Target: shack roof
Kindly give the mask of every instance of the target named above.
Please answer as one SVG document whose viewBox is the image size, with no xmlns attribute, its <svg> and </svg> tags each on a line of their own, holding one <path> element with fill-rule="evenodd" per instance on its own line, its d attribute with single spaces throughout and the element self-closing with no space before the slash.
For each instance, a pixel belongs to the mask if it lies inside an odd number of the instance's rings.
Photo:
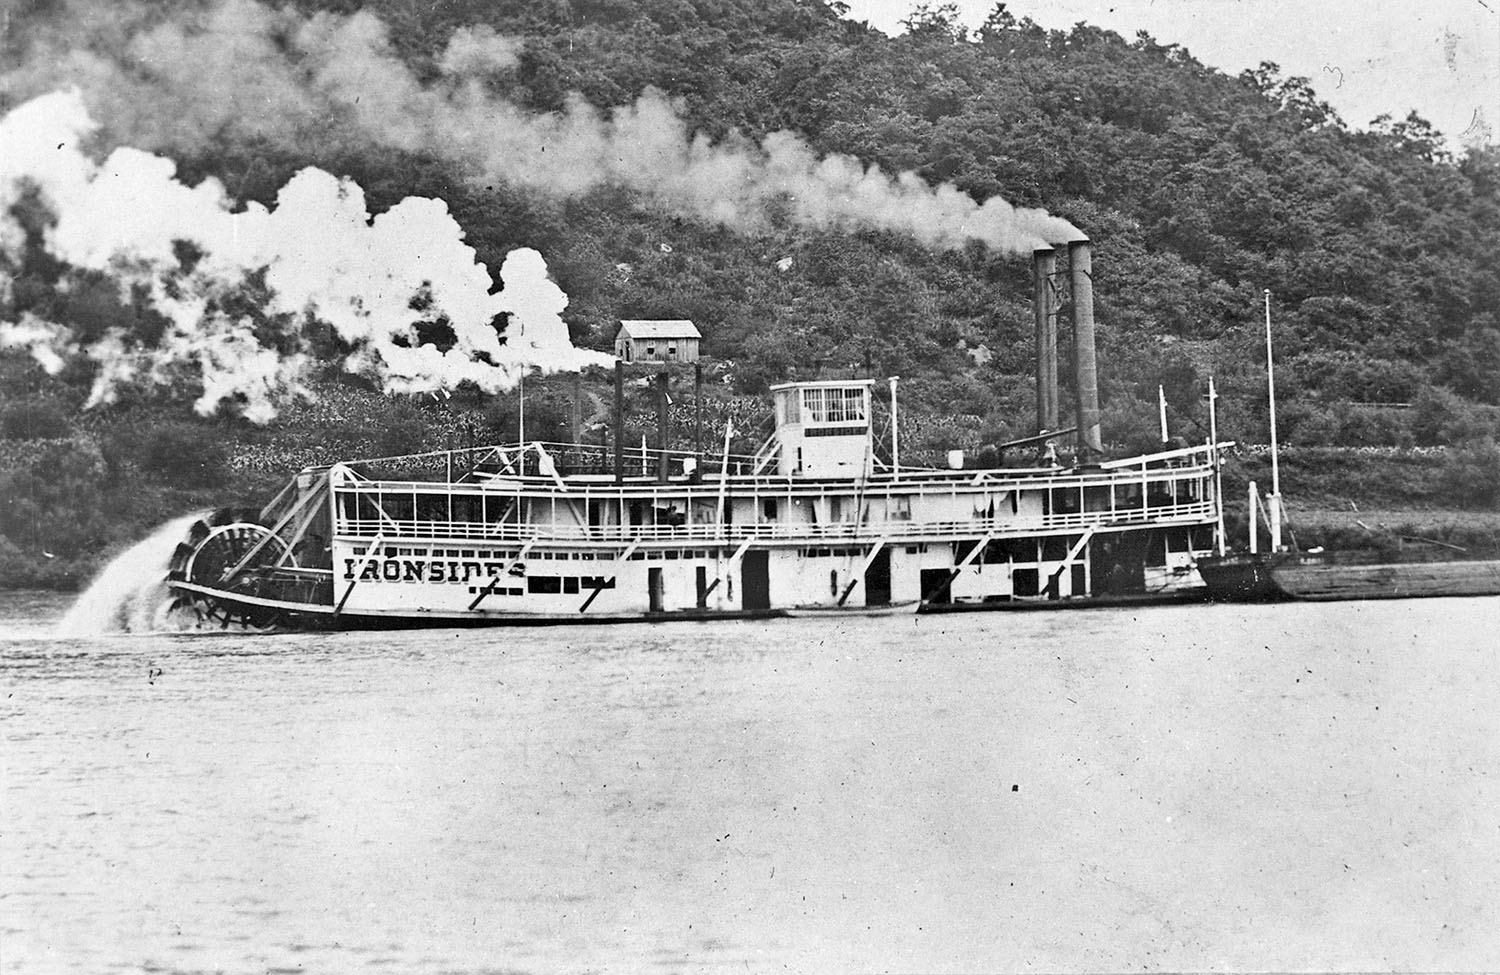
<svg viewBox="0 0 1500 975">
<path fill-rule="evenodd" d="M 621 320 L 617 336 L 622 333 L 637 339 L 702 338 L 701 333 L 691 320 Z"/>
</svg>

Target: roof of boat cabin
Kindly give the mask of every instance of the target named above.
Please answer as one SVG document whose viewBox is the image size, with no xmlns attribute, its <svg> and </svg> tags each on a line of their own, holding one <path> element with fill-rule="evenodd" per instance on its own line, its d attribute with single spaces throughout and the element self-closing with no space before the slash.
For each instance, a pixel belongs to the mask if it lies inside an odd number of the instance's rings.
<svg viewBox="0 0 1500 975">
<path fill-rule="evenodd" d="M 865 386 L 870 387 L 877 382 L 873 379 L 837 379 L 833 380 L 814 380 L 784 383 L 770 386 L 772 392 L 790 389 L 813 388 L 839 388 Z"/>
</svg>

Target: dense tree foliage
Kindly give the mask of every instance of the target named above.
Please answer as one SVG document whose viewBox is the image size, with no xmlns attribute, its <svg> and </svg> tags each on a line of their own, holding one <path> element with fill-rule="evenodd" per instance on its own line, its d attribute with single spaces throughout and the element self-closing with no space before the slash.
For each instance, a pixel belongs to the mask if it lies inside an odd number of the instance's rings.
<svg viewBox="0 0 1500 975">
<path fill-rule="evenodd" d="M 840 18 L 840 5 L 808 0 L 295 0 L 305 12 L 369 10 L 389 25 L 395 51 L 419 73 L 431 70 L 453 29 L 481 24 L 521 41 L 517 65 L 486 83 L 532 112 L 555 112 L 577 96 L 603 110 L 628 104 L 652 87 L 673 97 L 689 129 L 716 141 L 796 131 L 819 153 L 848 153 L 869 164 L 1065 216 L 1094 239 L 1106 439 L 1134 448 L 1154 439 L 1156 386 L 1164 386 L 1177 423 L 1196 438 L 1205 421 L 1200 393 L 1209 373 L 1218 378 L 1228 435 L 1263 440 L 1262 291 L 1272 292 L 1284 440 L 1293 444 L 1462 445 L 1465 498 L 1487 497 L 1500 395 L 1500 147 L 1475 145 L 1460 156 L 1419 116 L 1345 125 L 1308 84 L 1268 63 L 1234 78 L 1144 34 L 1128 39 L 1083 23 L 1062 32 L 1012 17 L 1001 2 L 977 32 L 961 28 L 950 5 L 918 5 L 898 38 Z M 296 153 L 226 140 L 182 162 L 186 178 L 217 174 L 237 197 L 268 202 L 291 172 L 311 162 L 358 179 L 376 211 L 412 194 L 443 197 L 491 269 L 516 245 L 541 249 L 571 301 L 568 317 L 576 342 L 605 349 L 619 318 L 687 317 L 699 324 L 736 393 L 823 367 L 902 375 L 913 419 L 963 410 L 975 438 L 1026 434 L 1032 416 L 1029 269 L 1024 260 L 971 247 L 939 251 L 890 232 L 812 228 L 781 220 L 752 235 L 666 213 L 614 186 L 565 200 L 467 180 L 442 156 L 312 145 Z M 59 270 L 40 258 L 18 275 L 8 311 L 84 323 L 146 313 L 98 280 L 55 288 Z M 35 396 L 4 414 L 4 433 L 19 441 L 32 429 L 57 434 L 59 402 L 80 403 L 87 376 L 50 384 L 31 375 Z M 77 446 L 43 458 L 53 482 L 83 486 L 106 459 Z M 15 547 L 30 546 L 37 521 L 10 503 L 3 527 Z M 421 439 L 409 414 L 402 414 L 388 445 Z M 194 475 L 203 484 L 223 476 L 219 457 Z"/>
</svg>

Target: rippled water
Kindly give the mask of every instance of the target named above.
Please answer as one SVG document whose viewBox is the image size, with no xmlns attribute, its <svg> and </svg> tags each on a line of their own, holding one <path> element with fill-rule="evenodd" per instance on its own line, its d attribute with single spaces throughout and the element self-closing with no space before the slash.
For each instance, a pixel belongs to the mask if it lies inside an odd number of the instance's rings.
<svg viewBox="0 0 1500 975">
<path fill-rule="evenodd" d="M 1500 794 L 1500 600 L 1119 611 L 385 634 L 51 637 L 45 628 L 63 612 L 55 599 L 9 597 L 0 607 L 4 804 L 0 851 L 0 961 L 5 972 L 257 972 L 828 971 L 1492 969 L 1500 964 Z"/>
</svg>

